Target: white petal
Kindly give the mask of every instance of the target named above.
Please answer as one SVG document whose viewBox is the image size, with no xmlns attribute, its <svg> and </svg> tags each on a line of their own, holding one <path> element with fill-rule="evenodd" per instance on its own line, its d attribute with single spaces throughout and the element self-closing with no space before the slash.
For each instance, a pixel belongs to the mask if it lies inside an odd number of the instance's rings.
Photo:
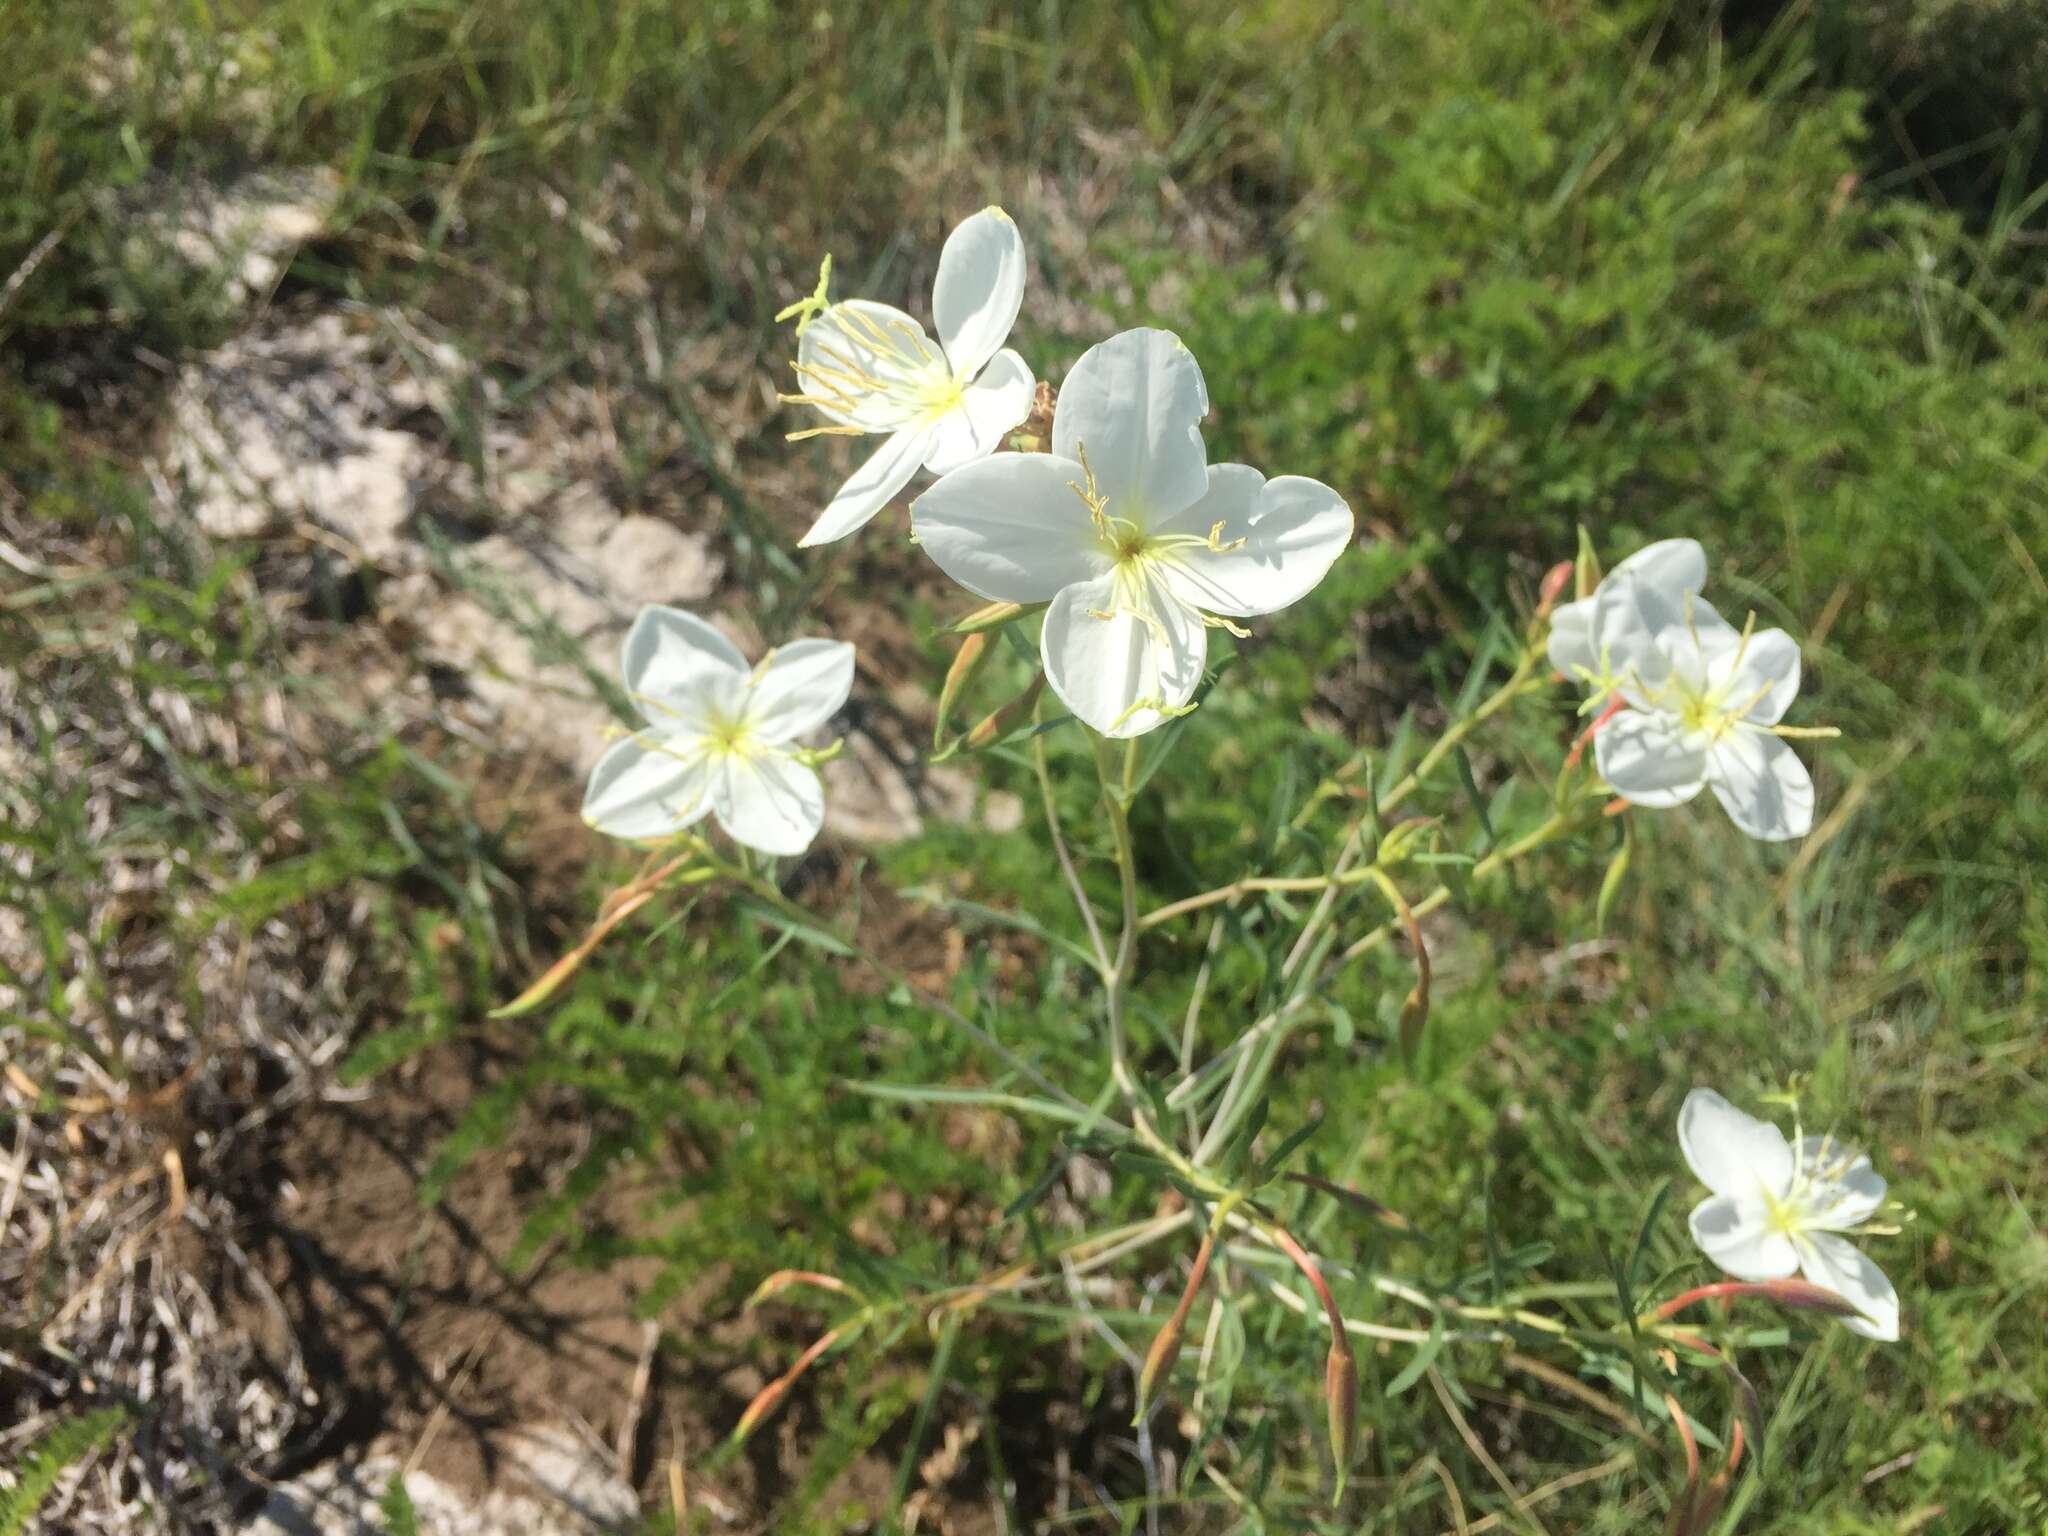
<svg viewBox="0 0 2048 1536">
<path fill-rule="evenodd" d="M 692 750 L 697 738 L 683 736 L 667 738 L 627 738 L 607 750 L 592 771 L 582 809 L 583 819 L 597 831 L 613 837 L 636 840 L 671 837 L 703 817 L 710 808 L 708 792 L 709 775 L 703 755 Z"/>
<path fill-rule="evenodd" d="M 1177 336 L 1162 330 L 1136 328 L 1091 347 L 1074 366 L 1060 389 L 1053 430 L 1053 453 L 1077 461 L 1084 447 L 1100 493 L 1108 498 L 1110 513 L 1147 527 L 1188 507 L 1207 492 L 1206 455 L 1198 427 L 1209 405 L 1199 365 Z"/>
<path fill-rule="evenodd" d="M 1802 837 L 1811 829 L 1815 797 L 1812 782 L 1804 765 L 1786 741 L 1767 732 L 1737 724 L 1712 743 L 1707 752 L 1707 781 L 1736 826 L 1752 837 L 1766 841 L 1780 841 Z"/>
<path fill-rule="evenodd" d="M 914 424 L 895 431 L 843 485 L 799 542 L 799 547 L 812 547 L 842 539 L 866 524 L 909 484 L 929 451 L 935 432 L 929 424 Z"/>
<path fill-rule="evenodd" d="M 1888 1193 L 1887 1181 L 1875 1171 L 1868 1156 L 1829 1137 L 1808 1137 L 1798 1144 L 1800 1166 L 1812 1184 L 1805 1217 L 1810 1224 L 1825 1230 L 1842 1231 L 1858 1226 L 1872 1217 L 1884 1203 Z"/>
<path fill-rule="evenodd" d="M 1190 548 L 1168 569 L 1167 579 L 1183 599 L 1205 612 L 1235 617 L 1272 613 L 1299 600 L 1318 583 L 1351 542 L 1355 522 L 1349 508 L 1334 490 L 1308 478 L 1289 476 L 1263 481 L 1258 471 L 1242 465 L 1210 466 L 1207 493 L 1188 509 L 1155 525 L 1155 530 L 1205 536 L 1220 522 L 1222 551 Z"/>
<path fill-rule="evenodd" d="M 1794 1171 L 1792 1150 L 1777 1125 L 1746 1115 L 1713 1090 L 1696 1089 L 1689 1093 L 1679 1113 L 1678 1133 L 1681 1149 L 1694 1174 L 1715 1194 L 1742 1200 L 1759 1200 L 1766 1194 L 1779 1199 L 1788 1190 Z"/>
<path fill-rule="evenodd" d="M 952 376 L 942 352 L 911 316 L 890 306 L 865 300 L 850 300 L 835 304 L 817 315 L 799 336 L 797 366 L 798 392 L 833 423 L 871 432 L 891 432 L 928 414 L 933 400 L 950 384 Z"/>
<path fill-rule="evenodd" d="M 1008 432 L 1029 418 L 1035 393 L 1035 381 L 1020 355 L 1011 349 L 998 352 L 975 380 L 963 389 L 960 406 L 935 421 L 935 435 L 924 466 L 937 476 L 993 453 Z"/>
<path fill-rule="evenodd" d="M 1076 488 L 1083 476 L 1079 464 L 1046 454 L 1000 453 L 949 472 L 915 499 L 911 508 L 913 537 L 952 579 L 989 600 L 1028 603 L 1048 601 L 1064 587 L 1102 574 L 1113 563 Z"/>
<path fill-rule="evenodd" d="M 1598 658 L 1592 642 L 1594 600 L 1589 598 L 1559 606 L 1552 613 L 1547 655 L 1551 666 L 1576 685 L 1584 681 L 1579 669 L 1598 674 Z"/>
<path fill-rule="evenodd" d="M 1900 1327 L 1900 1303 L 1894 1286 L 1876 1263 L 1845 1239 L 1825 1233 L 1803 1234 L 1798 1243 L 1801 1265 L 1808 1280 L 1842 1296 L 1865 1315 L 1841 1319 L 1845 1327 L 1860 1335 L 1887 1343 L 1898 1340 Z"/>
<path fill-rule="evenodd" d="M 1713 659 L 1737 646 L 1740 636 L 1707 602 L 1694 594 L 1638 580 L 1618 570 L 1601 584 L 1594 597 L 1593 647 L 1614 676 L 1629 680 L 1623 694 L 1638 707 L 1653 705 L 1676 677 L 1697 690 L 1705 689 Z"/>
<path fill-rule="evenodd" d="M 1701 789 L 1706 773 L 1706 753 L 1689 742 L 1672 717 L 1650 711 L 1627 708 L 1603 725 L 1593 739 L 1599 775 L 1621 796 L 1633 804 L 1649 808 L 1668 808 L 1690 801 Z"/>
<path fill-rule="evenodd" d="M 1066 587 L 1053 600 L 1046 613 L 1040 650 L 1051 689 L 1079 719 L 1104 736 L 1122 738 L 1143 734 L 1170 718 L 1162 711 L 1185 705 L 1201 680 L 1208 636 L 1200 618 L 1157 582 L 1134 583 L 1112 574 Z"/>
<path fill-rule="evenodd" d="M 935 325 L 955 378 L 966 379 L 978 371 L 1003 345 L 1018 315 L 1025 283 L 1026 253 L 1016 225 L 1002 209 L 991 206 L 965 220 L 954 229 L 943 246 L 935 282 L 933 308 Z"/>
<path fill-rule="evenodd" d="M 1690 1226 L 1695 1243 L 1712 1261 L 1738 1280 L 1757 1281 L 1787 1278 L 1799 1268 L 1799 1256 L 1790 1237 L 1772 1228 L 1763 1202 L 1717 1195 L 1700 1202 L 1691 1213 Z"/>
<path fill-rule="evenodd" d="M 1702 547 L 1696 540 L 1681 538 L 1654 542 L 1618 564 L 1610 575 L 1624 576 L 1666 594 L 1674 604 L 1682 593 L 1696 594 L 1703 590 L 1708 574 L 1706 557 Z"/>
<path fill-rule="evenodd" d="M 708 621 L 686 611 L 659 605 L 643 606 L 624 643 L 621 672 L 624 689 L 649 722 L 659 730 L 679 726 L 697 730 L 709 713 L 724 711 L 738 700 L 750 668 L 738 649 Z"/>
<path fill-rule="evenodd" d="M 824 803 L 822 783 L 813 769 L 778 751 L 727 753 L 720 760 L 711 784 L 713 807 L 719 823 L 735 841 L 770 855 L 795 855 L 808 848 L 822 826 Z"/>
<path fill-rule="evenodd" d="M 1731 708 L 1745 708 L 1746 719 L 1763 726 L 1778 723 L 1797 694 L 1800 683 L 1801 658 L 1797 643 L 1784 631 L 1776 628 L 1754 633 L 1747 642 L 1717 658 L 1709 674 L 1710 682 L 1724 691 L 1720 695 Z"/>
<path fill-rule="evenodd" d="M 814 638 L 793 641 L 772 651 L 757 670 L 746 704 L 745 719 L 758 738 L 774 745 L 787 743 L 822 726 L 845 704 L 854 678 L 855 648 L 850 643 Z"/>
</svg>

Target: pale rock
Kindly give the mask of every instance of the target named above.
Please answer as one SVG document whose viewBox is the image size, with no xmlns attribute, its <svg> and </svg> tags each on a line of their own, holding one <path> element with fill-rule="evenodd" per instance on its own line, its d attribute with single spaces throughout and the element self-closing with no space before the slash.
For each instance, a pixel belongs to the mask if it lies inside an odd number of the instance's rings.
<svg viewBox="0 0 2048 1536">
<path fill-rule="evenodd" d="M 417 1469 L 404 1475 L 404 1485 L 422 1536 L 611 1536 L 634 1529 L 640 1511 L 636 1492 L 619 1478 L 608 1456 L 582 1438 L 556 1426 L 534 1426 L 506 1436 L 508 1485 L 474 1498 Z M 401 1461 L 393 1455 L 372 1455 L 354 1463 L 328 1463 L 294 1480 L 276 1485 L 248 1528 L 250 1536 L 382 1536 L 389 1528 L 378 1507 Z"/>
<path fill-rule="evenodd" d="M 825 833 L 852 842 L 878 846 L 914 838 L 922 832 L 926 813 L 956 823 L 972 818 L 976 785 L 971 775 L 952 765 L 929 766 L 914 782 L 871 735 L 859 734 L 848 737 L 845 752 L 821 768 L 826 788 Z"/>
<path fill-rule="evenodd" d="M 298 247 L 325 231 L 342 194 L 342 179 L 328 167 L 309 168 L 252 171 L 220 183 L 194 177 L 156 177 L 121 198 L 118 210 L 126 242 L 125 259 L 140 271 L 156 267 L 168 260 L 208 274 L 218 284 L 221 300 L 232 309 L 270 295 Z"/>
</svg>

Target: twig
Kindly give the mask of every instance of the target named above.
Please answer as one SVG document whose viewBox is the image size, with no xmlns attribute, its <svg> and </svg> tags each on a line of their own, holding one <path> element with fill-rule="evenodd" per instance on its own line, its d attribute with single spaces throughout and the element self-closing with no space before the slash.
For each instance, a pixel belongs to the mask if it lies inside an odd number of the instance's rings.
<svg viewBox="0 0 2048 1536">
<path fill-rule="evenodd" d="M 660 1332 L 659 1324 L 650 1318 L 644 1324 L 640 1351 L 629 1390 L 626 1407 L 618 1428 L 614 1449 L 617 1471 L 622 1482 L 631 1485 L 636 1481 L 633 1475 L 634 1450 L 649 1391 Z"/>
<path fill-rule="evenodd" d="M 1096 915 L 1071 857 L 1060 823 L 1043 735 L 1032 738 L 1034 766 L 1039 781 L 1050 839 L 1066 882 L 1083 919 L 1100 969 L 1107 971 L 1111 963 L 1109 950 Z"/>
<path fill-rule="evenodd" d="M 452 1381 L 440 1397 L 412 1452 L 399 1472 L 401 1482 L 419 1470 L 429 1449 L 452 1410 L 454 1399 L 464 1385 L 487 1344 L 495 1340 L 504 1325 L 501 1319 L 495 1321 L 476 1338 Z"/>
<path fill-rule="evenodd" d="M 1468 1449 L 1512 1502 L 1516 1513 L 1527 1518 L 1543 1536 L 1548 1536 L 1547 1530 L 1529 1507 L 1534 1497 L 1522 1494 L 1487 1450 L 1448 1392 L 1437 1369 L 1432 1364 L 1426 1372 L 1436 1396 Z"/>
<path fill-rule="evenodd" d="M 85 213 L 87 205 L 81 201 L 73 205 L 52 229 L 41 238 L 0 288 L 0 319 L 4 317 L 19 292 Z"/>
</svg>

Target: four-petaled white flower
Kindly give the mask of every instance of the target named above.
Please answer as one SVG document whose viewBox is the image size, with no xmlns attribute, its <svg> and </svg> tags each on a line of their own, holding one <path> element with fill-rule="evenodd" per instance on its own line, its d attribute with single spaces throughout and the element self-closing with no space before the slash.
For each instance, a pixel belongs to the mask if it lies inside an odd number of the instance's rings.
<svg viewBox="0 0 2048 1536">
<path fill-rule="evenodd" d="M 608 750 L 592 771 L 583 808 L 585 822 L 608 835 L 631 840 L 668 839 L 711 813 L 734 841 L 774 856 L 801 853 L 815 839 L 823 820 L 823 791 L 819 775 L 796 741 L 822 726 L 845 704 L 855 669 L 852 644 L 804 638 L 775 649 L 751 670 L 741 653 L 713 625 L 687 612 L 651 604 L 642 610 L 626 640 L 622 661 L 623 686 L 646 726 Z"/>
<path fill-rule="evenodd" d="M 1209 625 L 1284 609 L 1312 589 L 1353 537 L 1353 514 L 1336 492 L 1312 480 L 1289 476 L 1268 481 L 1255 469 L 1235 464 L 1209 465 L 1198 426 L 1209 407 L 1200 368 L 1177 336 L 1142 328 L 1106 340 L 1080 358 L 1059 393 L 1050 453 L 1003 453 L 951 471 L 912 502 L 913 536 L 950 576 L 985 599 L 1048 604 L 1040 645 L 1047 681 L 1071 712 L 1105 737 L 1129 737 L 1148 731 L 1185 708 L 1203 674 Z"/>
<path fill-rule="evenodd" d="M 1865 1226 L 1885 1202 L 1887 1185 L 1866 1156 L 1827 1137 L 1803 1136 L 1791 1144 L 1776 1125 L 1744 1114 L 1715 1092 L 1701 1089 L 1688 1094 L 1679 1117 L 1679 1138 L 1686 1161 L 1712 1194 L 1690 1213 L 1693 1240 L 1708 1257 L 1740 1281 L 1780 1280 L 1802 1271 L 1807 1280 L 1843 1297 L 1864 1315 L 1843 1319 L 1852 1332 L 1890 1342 L 1899 1337 L 1900 1311 L 1896 1290 L 1876 1264 L 1839 1234 Z"/>
<path fill-rule="evenodd" d="M 1624 705 L 1600 726 L 1594 739 L 1599 774 L 1621 797 L 1637 805 L 1659 809 L 1686 803 L 1708 786 L 1740 829 L 1759 840 L 1778 841 L 1804 836 L 1813 822 L 1814 789 L 1806 768 L 1783 737 L 1798 733 L 1778 724 L 1800 688 L 1800 652 L 1782 629 L 1733 628 L 1699 595 L 1707 576 L 1705 555 L 1697 541 L 1679 538 L 1654 544 L 1614 568 L 1589 598 L 1559 607 L 1552 620 L 1548 659 L 1589 689 L 1588 709 Z"/>
<path fill-rule="evenodd" d="M 932 311 L 939 338 L 936 345 L 913 317 L 886 304 L 857 299 L 830 304 L 801 325 L 796 370 L 803 392 L 783 399 L 817 407 L 832 425 L 793 435 L 888 433 L 885 443 L 847 480 L 799 543 L 807 547 L 842 539 L 868 522 L 911 481 L 920 465 L 939 475 L 992 453 L 1004 434 L 1029 417 L 1036 385 L 1020 354 L 1003 346 L 1019 311 L 1025 279 L 1025 251 L 1016 226 L 1000 208 L 990 207 L 961 222 L 944 243 L 936 275 Z"/>
</svg>

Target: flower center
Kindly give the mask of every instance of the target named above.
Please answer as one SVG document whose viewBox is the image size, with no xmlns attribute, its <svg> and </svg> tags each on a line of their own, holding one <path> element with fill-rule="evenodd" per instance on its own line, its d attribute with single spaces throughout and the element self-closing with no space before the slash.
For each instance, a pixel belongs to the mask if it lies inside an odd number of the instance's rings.
<svg viewBox="0 0 2048 1536">
<path fill-rule="evenodd" d="M 1676 714 L 1681 725 L 1687 732 L 1700 734 L 1710 741 L 1718 740 L 1739 720 L 1746 715 L 1748 709 L 1738 709 L 1728 704 L 1725 687 L 1702 690 L 1696 689 L 1681 680 L 1677 682 Z"/>
<path fill-rule="evenodd" d="M 814 361 L 794 366 L 805 388 L 801 394 L 780 396 L 783 400 L 847 414 L 870 408 L 877 399 L 894 408 L 894 413 L 910 420 L 935 420 L 962 405 L 966 381 L 955 376 L 939 349 L 915 327 L 903 319 L 879 320 L 859 308 L 839 303 L 830 307 L 813 322 L 834 332 L 834 341 L 816 341 Z"/>
<path fill-rule="evenodd" d="M 749 756 L 755 749 L 752 730 L 743 719 L 720 717 L 712 721 L 706 733 L 707 748 L 716 755 Z"/>
<path fill-rule="evenodd" d="M 1782 1200 L 1767 1189 L 1764 1193 L 1767 1224 L 1771 1230 L 1789 1237 L 1799 1235 L 1809 1224 L 1808 1202 L 1804 1198 L 1804 1180 L 1797 1179 Z"/>
</svg>

